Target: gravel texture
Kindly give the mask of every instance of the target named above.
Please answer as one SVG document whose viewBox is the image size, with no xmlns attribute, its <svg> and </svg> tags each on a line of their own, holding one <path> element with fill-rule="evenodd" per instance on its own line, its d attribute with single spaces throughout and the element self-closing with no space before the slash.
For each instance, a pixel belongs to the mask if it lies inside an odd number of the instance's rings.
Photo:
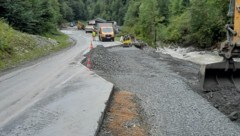
<svg viewBox="0 0 240 136">
<path fill-rule="evenodd" d="M 96 48 L 92 49 L 89 53 L 85 55 L 87 57 L 83 60 L 83 64 L 86 65 L 87 65 L 87 60 L 89 56 L 91 59 L 91 68 L 94 70 L 99 70 L 103 71 L 107 73 L 114 73 L 121 72 L 125 71 L 126 66 L 121 62 L 124 62 L 124 60 L 113 53 L 108 51 L 104 46 L 100 45 L 99 44 Z M 110 64 L 112 65 L 109 65 Z"/>
<path fill-rule="evenodd" d="M 153 55 L 154 53 L 153 54 L 149 54 L 153 57 L 158 58 L 161 56 L 171 67 L 170 69 L 172 70 L 183 77 L 184 77 L 184 82 L 188 84 L 192 89 L 192 90 L 196 92 L 203 97 L 208 101 L 217 109 L 229 117 L 230 120 L 240 122 L 240 93 L 238 89 L 232 86 L 228 86 L 220 87 L 211 92 L 206 92 L 201 89 L 199 85 L 201 84 L 198 81 L 198 74 L 199 68 L 200 66 L 188 61 L 184 61 L 179 59 L 174 58 L 165 56 L 159 53 L 158 52 L 158 57 Z"/>
<path fill-rule="evenodd" d="M 229 120 L 230 119 L 213 106 L 205 99 L 209 94 L 203 95 L 198 88 L 198 82 L 197 75 L 199 66 L 192 63 L 181 60 L 175 59 L 167 55 L 164 55 L 160 53 L 155 53 L 155 50 L 147 47 L 142 50 L 137 49 L 133 47 L 129 48 L 116 47 L 116 48 L 105 49 L 97 48 L 91 52 L 93 69 L 100 75 L 112 82 L 121 90 L 128 90 L 136 94 L 139 99 L 140 104 L 143 110 L 142 112 L 145 119 L 149 126 L 149 135 L 160 136 L 158 135 L 169 136 L 183 136 L 208 135 L 225 136 L 227 135 L 236 136 L 240 135 L 240 130 L 238 124 Z M 232 113 L 235 117 L 237 113 Z"/>
</svg>

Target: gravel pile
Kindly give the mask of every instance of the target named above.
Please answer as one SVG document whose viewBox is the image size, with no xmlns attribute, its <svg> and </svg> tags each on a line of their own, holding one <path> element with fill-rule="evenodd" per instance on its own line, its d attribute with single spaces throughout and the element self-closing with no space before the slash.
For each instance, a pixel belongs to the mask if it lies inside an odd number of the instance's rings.
<svg viewBox="0 0 240 136">
<path fill-rule="evenodd" d="M 111 73 L 120 72 L 126 70 L 126 68 L 123 63 L 122 64 L 124 58 L 121 58 L 116 55 L 115 54 L 108 51 L 104 46 L 100 45 L 98 45 L 98 46 L 90 51 L 85 57 L 86 57 L 82 62 L 86 67 L 87 63 L 87 60 L 90 54 L 91 62 L 91 68 L 94 70 L 98 70 L 103 71 L 107 73 Z"/>
<path fill-rule="evenodd" d="M 176 59 L 160 53 L 156 53 L 154 49 L 146 47 L 142 50 L 137 49 L 133 47 L 131 48 L 122 48 L 118 47 L 114 48 L 101 50 L 101 48 L 92 53 L 103 59 L 96 59 L 98 68 L 104 70 L 100 74 L 105 78 L 109 79 L 115 86 L 121 90 L 127 90 L 135 94 L 139 99 L 142 110 L 143 119 L 149 124 L 149 135 L 158 136 L 160 135 L 165 136 L 187 136 L 204 135 L 223 136 L 227 135 L 238 136 L 240 135 L 240 130 L 238 125 L 231 121 L 214 107 L 205 99 L 204 95 L 198 92 L 198 88 L 194 85 L 198 85 L 196 77 L 198 70 L 198 65 L 193 64 L 182 60 Z M 238 113 L 234 112 L 232 116 L 235 117 Z M 112 63 L 114 59 L 117 63 Z M 109 74 L 110 68 L 112 73 Z M 94 71 L 98 74 L 99 71 Z M 101 66 L 105 66 L 102 69 Z"/>
<path fill-rule="evenodd" d="M 147 47 L 143 49 L 145 53 L 146 53 L 154 58 L 162 58 L 161 62 L 163 60 L 166 62 L 171 66 L 170 69 L 183 77 L 183 81 L 189 85 L 192 89 L 207 100 L 217 109 L 223 113 L 227 116 L 233 121 L 237 121 L 240 122 L 240 93 L 234 88 L 229 87 L 221 88 L 212 92 L 204 92 L 200 87 L 200 83 L 198 80 L 198 73 L 200 66 L 194 63 L 175 58 L 170 57 L 170 55 L 164 55 L 155 51 L 153 48 Z"/>
<path fill-rule="evenodd" d="M 229 117 L 230 120 L 240 122 L 240 92 L 234 87 L 227 87 L 219 88 L 219 89 L 212 92 L 204 92 L 200 87 L 200 83 L 198 80 L 198 73 L 200 66 L 194 63 L 175 58 L 170 57 L 170 55 L 164 55 L 155 51 L 153 48 L 147 47 L 143 49 L 143 51 L 154 58 L 161 58 L 165 61 L 170 65 L 171 65 L 170 69 L 174 71 L 183 77 L 183 81 L 189 85 L 192 89 L 203 97 L 207 100 L 217 109 Z M 216 52 L 211 52 L 214 53 Z"/>
</svg>

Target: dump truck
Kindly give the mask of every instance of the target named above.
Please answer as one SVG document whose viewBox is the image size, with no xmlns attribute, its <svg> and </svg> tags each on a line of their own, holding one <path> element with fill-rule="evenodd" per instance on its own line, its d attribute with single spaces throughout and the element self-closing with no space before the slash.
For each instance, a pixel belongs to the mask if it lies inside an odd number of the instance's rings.
<svg viewBox="0 0 240 136">
<path fill-rule="evenodd" d="M 84 24 L 82 22 L 78 21 L 77 25 L 77 29 L 80 30 L 84 30 L 85 28 Z"/>
<path fill-rule="evenodd" d="M 95 30 L 94 25 L 87 25 L 85 28 L 85 32 L 87 33 L 91 33 Z"/>
<path fill-rule="evenodd" d="M 225 27 L 227 34 L 227 40 L 221 44 L 221 46 L 219 50 L 219 56 L 223 57 L 223 60 L 220 62 L 204 65 L 201 66 L 199 74 L 200 74 L 200 80 L 202 88 L 205 91 L 215 91 L 220 90 L 223 88 L 231 88 L 233 87 L 239 90 L 240 84 L 240 63 L 235 60 L 235 58 L 240 58 L 240 4 L 239 6 L 240 0 L 229 0 L 229 11 L 228 16 L 229 16 L 232 23 L 225 25 Z"/>
<path fill-rule="evenodd" d="M 106 40 L 110 41 L 114 41 L 115 37 L 114 31 L 112 23 L 99 23 L 98 22 L 97 27 L 99 38 L 100 41 L 108 41 Z"/>
</svg>

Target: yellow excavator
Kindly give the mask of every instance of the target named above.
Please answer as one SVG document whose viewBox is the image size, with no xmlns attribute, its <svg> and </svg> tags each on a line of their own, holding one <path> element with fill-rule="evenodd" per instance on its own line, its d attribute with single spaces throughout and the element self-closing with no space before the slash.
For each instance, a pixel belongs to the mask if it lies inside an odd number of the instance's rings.
<svg viewBox="0 0 240 136">
<path fill-rule="evenodd" d="M 80 30 L 85 30 L 85 27 L 83 23 L 79 21 L 77 23 L 77 29 Z"/>
<path fill-rule="evenodd" d="M 228 15 L 231 19 L 230 23 L 225 26 L 227 33 L 227 40 L 223 43 L 222 43 L 219 51 L 219 55 L 223 57 L 223 60 L 221 62 L 204 65 L 201 66 L 200 71 L 200 80 L 202 87 L 205 91 L 215 91 L 221 89 L 228 89 L 233 87 L 239 90 L 240 86 L 240 62 L 235 61 L 237 60 L 235 59 L 240 58 L 240 0 L 229 0 L 229 11 Z"/>
</svg>

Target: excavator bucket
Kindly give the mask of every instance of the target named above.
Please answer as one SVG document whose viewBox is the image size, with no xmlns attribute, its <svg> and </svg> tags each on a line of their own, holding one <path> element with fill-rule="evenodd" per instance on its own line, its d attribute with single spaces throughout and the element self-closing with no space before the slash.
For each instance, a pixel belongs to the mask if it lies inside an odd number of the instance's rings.
<svg viewBox="0 0 240 136">
<path fill-rule="evenodd" d="M 202 87 L 204 91 L 216 91 L 225 88 L 225 89 L 230 87 L 232 88 L 236 88 L 238 91 L 240 87 L 240 63 L 238 62 L 234 62 L 234 64 L 228 65 L 228 62 L 224 61 L 222 62 L 215 63 L 204 65 L 202 65 L 200 69 L 200 80 Z"/>
</svg>

